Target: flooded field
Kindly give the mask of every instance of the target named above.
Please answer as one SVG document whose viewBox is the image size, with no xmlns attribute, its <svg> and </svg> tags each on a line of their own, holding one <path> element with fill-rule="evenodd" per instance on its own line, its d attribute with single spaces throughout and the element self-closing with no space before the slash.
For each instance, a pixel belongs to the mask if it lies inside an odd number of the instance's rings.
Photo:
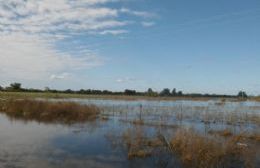
<svg viewBox="0 0 260 168">
<path fill-rule="evenodd" d="M 54 99 L 50 101 L 72 101 L 80 104 L 95 105 L 102 109 L 97 120 L 80 123 L 67 124 L 55 123 L 42 123 L 38 121 L 25 121 L 21 119 L 10 118 L 3 114 L 0 114 L 0 167 L 20 168 L 49 167 L 53 168 L 60 167 L 68 168 L 73 167 L 158 167 L 236 167 L 259 167 L 260 163 L 260 115 L 260 102 L 229 102 L 217 100 L 211 101 L 130 101 L 108 100 L 80 99 L 68 99 L 60 100 Z"/>
</svg>

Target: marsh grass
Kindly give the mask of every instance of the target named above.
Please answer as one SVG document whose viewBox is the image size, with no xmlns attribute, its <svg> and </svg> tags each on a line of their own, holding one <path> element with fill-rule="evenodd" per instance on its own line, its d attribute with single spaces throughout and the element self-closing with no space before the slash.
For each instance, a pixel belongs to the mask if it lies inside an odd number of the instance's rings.
<svg viewBox="0 0 260 168">
<path fill-rule="evenodd" d="M 157 122 L 155 121 L 148 121 L 136 119 L 134 120 L 130 120 L 120 119 L 119 121 L 121 122 L 128 123 L 138 126 L 145 126 L 154 127 L 159 128 L 157 127 L 168 128 L 178 128 L 179 126 L 175 124 L 166 123 L 158 121 Z"/>
<path fill-rule="evenodd" d="M 173 123 L 181 125 L 186 122 L 201 122 L 207 124 L 215 124 L 232 125 L 230 126 L 237 125 L 239 126 L 251 124 L 258 126 L 260 125 L 260 116 L 258 112 L 259 110 L 254 108 L 250 108 L 250 109 L 242 107 L 238 107 L 233 109 L 227 109 L 230 107 L 225 107 L 212 104 L 213 105 L 205 106 L 206 107 L 198 106 L 192 107 L 188 106 L 180 105 L 169 107 L 171 106 L 162 106 L 164 107 L 156 106 L 143 106 L 142 109 L 141 116 L 140 113 L 140 109 L 136 106 L 132 106 L 134 107 L 123 105 L 119 105 L 108 107 L 104 107 L 104 111 L 111 116 L 117 116 L 122 117 L 129 120 L 140 120 L 140 116 L 142 120 L 146 123 L 152 120 L 158 123 L 169 124 Z"/>
<path fill-rule="evenodd" d="M 157 101 L 163 100 L 167 101 L 184 100 L 202 101 L 206 101 L 214 99 L 219 99 L 221 98 L 201 97 L 158 97 L 131 95 L 96 95 L 86 94 L 66 93 L 52 93 L 46 92 L 42 93 L 38 92 L 4 92 L 0 91 L 0 98 L 21 98 L 25 99 L 34 98 L 52 98 L 56 99 L 65 98 L 84 98 L 103 99 L 123 100 L 130 100 L 128 101 L 135 100 L 159 100 Z M 239 101 L 235 98 L 225 98 L 228 99 L 230 101 Z"/>
<path fill-rule="evenodd" d="M 249 100 L 251 100 L 255 101 L 260 102 L 260 96 L 256 96 L 258 97 L 254 97 Z"/>
<path fill-rule="evenodd" d="M 218 135 L 224 137 L 229 137 L 233 135 L 232 131 L 231 131 L 227 129 L 223 130 L 214 131 L 216 130 L 210 130 L 208 133 L 212 135 Z"/>
<path fill-rule="evenodd" d="M 158 138 L 150 137 L 144 132 L 145 131 L 139 128 L 141 127 L 136 127 L 135 130 L 131 130 L 129 129 L 123 133 L 122 138 L 122 143 L 127 147 L 127 151 L 128 159 L 140 158 L 144 158 L 153 156 L 154 155 L 157 148 L 163 146 L 163 144 Z"/>
<path fill-rule="evenodd" d="M 179 130 L 171 141 L 171 145 L 174 151 L 180 159 L 184 167 L 205 168 L 211 167 L 215 168 L 222 167 L 243 167 L 250 168 L 255 166 L 255 162 L 256 158 L 255 149 L 249 146 L 245 138 L 239 135 L 235 136 L 231 136 L 225 141 L 219 141 L 215 139 L 208 137 L 203 136 L 191 130 Z"/>
<path fill-rule="evenodd" d="M 238 136 L 244 139 L 249 140 L 256 141 L 254 142 L 260 143 L 260 134 L 255 132 L 256 133 L 252 132 L 249 133 L 245 132 L 241 132 L 237 134 L 234 134 L 231 130 L 227 129 L 223 129 L 225 130 L 210 130 L 209 129 L 208 134 L 213 135 L 215 135 L 226 138 L 237 136 Z"/>
<path fill-rule="evenodd" d="M 176 159 L 181 163 L 181 167 L 188 168 L 228 168 L 232 167 L 245 168 L 250 168 L 257 167 L 259 161 L 257 157 L 259 144 L 259 134 L 246 133 L 236 134 L 231 133 L 229 130 L 215 131 L 219 137 L 213 136 L 210 134 L 202 134 L 191 129 L 180 128 L 176 131 L 173 131 L 171 135 L 165 136 L 162 133 L 158 132 L 156 134 L 150 135 L 143 129 L 139 126 L 136 126 L 132 129 L 128 129 L 120 136 L 113 137 L 113 142 L 117 141 L 126 149 L 127 157 L 130 160 L 138 158 L 142 159 L 147 157 L 156 158 L 160 156 L 168 156 L 165 158 L 176 160 Z"/>
<path fill-rule="evenodd" d="M 251 134 L 246 136 L 247 138 L 258 142 L 259 144 L 260 142 L 260 134 L 255 134 L 257 133 L 253 134 L 255 133 Z"/>
<path fill-rule="evenodd" d="M 151 152 L 152 151 L 144 150 L 135 150 L 137 151 L 132 151 L 128 152 L 128 157 L 129 159 L 136 158 L 143 158 L 150 157 L 152 155 Z"/>
<path fill-rule="evenodd" d="M 90 105 L 82 105 L 72 102 L 52 102 L 46 101 L 28 100 L 30 99 L 22 100 L 24 99 L 18 100 L 11 99 L 5 100 L 0 101 L 0 112 L 6 114 L 9 118 L 28 120 L 35 120 L 41 122 L 50 122 L 69 123 L 82 122 L 95 119 L 99 115 L 99 110 L 96 106 Z"/>
</svg>

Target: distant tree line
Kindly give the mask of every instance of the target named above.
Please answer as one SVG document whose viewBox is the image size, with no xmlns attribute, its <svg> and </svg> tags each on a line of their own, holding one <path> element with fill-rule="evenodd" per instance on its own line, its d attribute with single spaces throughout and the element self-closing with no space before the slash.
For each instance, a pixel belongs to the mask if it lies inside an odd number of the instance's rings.
<svg viewBox="0 0 260 168">
<path fill-rule="evenodd" d="M 40 89 L 27 88 L 23 88 L 21 83 L 11 83 L 9 87 L 4 87 L 0 86 L 0 91 L 7 92 L 37 92 L 58 93 L 76 94 L 97 95 L 126 95 L 139 96 L 160 97 L 214 97 L 233 98 L 237 97 L 242 98 L 247 98 L 248 96 L 245 91 L 241 91 L 236 95 L 228 95 L 210 94 L 190 93 L 185 94 L 181 91 L 177 91 L 175 88 L 171 90 L 168 88 L 164 88 L 161 92 L 153 91 L 150 87 L 147 91 L 143 92 L 139 92 L 135 90 L 126 89 L 126 90 L 119 92 L 115 91 L 103 90 L 87 89 L 73 90 L 69 89 L 65 90 L 59 90 L 51 89 L 48 87 L 44 87 L 46 88 L 42 90 Z"/>
</svg>

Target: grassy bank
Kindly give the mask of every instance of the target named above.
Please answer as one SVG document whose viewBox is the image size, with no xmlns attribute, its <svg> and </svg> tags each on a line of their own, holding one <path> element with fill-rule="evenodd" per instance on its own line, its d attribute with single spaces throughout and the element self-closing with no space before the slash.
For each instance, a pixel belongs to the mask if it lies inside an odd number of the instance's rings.
<svg viewBox="0 0 260 168">
<path fill-rule="evenodd" d="M 251 98 L 250 100 L 256 101 L 260 102 L 260 97 L 259 96 L 257 97 Z"/>
<path fill-rule="evenodd" d="M 89 120 L 95 119 L 99 113 L 99 109 L 97 107 L 90 105 L 81 105 L 76 103 L 70 102 L 57 102 L 41 101 L 25 99 L 21 100 L 15 99 L 11 99 L 7 100 L 0 100 L 0 112 L 7 115 L 8 117 L 16 119 L 31 120 L 35 120 L 41 122 L 49 122 L 68 123 L 83 122 Z"/>
<path fill-rule="evenodd" d="M 225 100 L 234 101 L 243 101 L 246 99 L 240 100 L 242 99 L 228 98 L 224 98 L 204 97 L 160 97 L 140 96 L 120 95 L 96 95 L 80 94 L 60 93 L 48 93 L 28 92 L 1 92 L 0 90 L 0 99 L 17 98 L 27 99 L 30 98 L 52 98 L 57 99 L 61 98 L 65 99 L 74 98 L 95 99 L 103 99 L 122 100 L 164 100 L 168 101 L 181 100 L 185 100 L 202 101 L 206 101 L 214 99 L 219 99 L 225 101 Z"/>
</svg>

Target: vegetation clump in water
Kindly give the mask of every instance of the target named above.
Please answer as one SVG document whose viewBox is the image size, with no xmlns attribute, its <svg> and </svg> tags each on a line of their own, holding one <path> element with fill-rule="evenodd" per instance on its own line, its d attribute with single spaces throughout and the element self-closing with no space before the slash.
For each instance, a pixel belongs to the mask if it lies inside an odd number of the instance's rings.
<svg viewBox="0 0 260 168">
<path fill-rule="evenodd" d="M 35 120 L 41 122 L 52 122 L 67 123 L 71 123 L 82 122 L 95 119 L 99 115 L 99 110 L 96 106 L 92 105 L 82 105 L 72 102 L 53 102 L 47 101 L 29 100 L 17 100 L 12 99 L 8 100 L 0 100 L 0 112 L 5 114 L 9 117 L 17 119 L 31 120 Z"/>
<path fill-rule="evenodd" d="M 216 167 L 237 167 L 252 168 L 259 164 L 257 157 L 259 142 L 257 139 L 260 134 L 241 134 L 225 133 L 229 131 L 225 130 L 219 131 L 220 133 L 224 132 L 224 134 L 217 134 L 221 136 L 225 136 L 225 138 L 218 138 L 209 134 L 204 135 L 191 129 L 179 128 L 176 133 L 175 130 L 167 139 L 167 136 L 159 132 L 152 135 L 149 135 L 139 127 L 135 127 L 135 129 L 129 129 L 123 133 L 121 137 L 115 136 L 114 137 L 110 135 L 110 139 L 115 140 L 122 139 L 118 142 L 118 146 L 123 145 L 123 148 L 127 149 L 127 156 L 129 160 L 147 158 L 156 158 L 161 157 L 170 159 L 168 161 L 178 159 L 180 167 L 186 168 L 187 167 L 201 168 Z"/>
<path fill-rule="evenodd" d="M 171 141 L 171 146 L 174 153 L 178 155 L 185 168 L 186 167 L 195 167 L 199 168 L 214 167 L 247 167 L 249 168 L 254 167 L 256 156 L 254 149 L 250 146 L 248 146 L 248 141 L 243 136 L 239 135 L 230 136 L 230 138 L 225 141 L 220 141 L 198 134 L 194 131 L 190 130 L 179 130 Z"/>
</svg>

